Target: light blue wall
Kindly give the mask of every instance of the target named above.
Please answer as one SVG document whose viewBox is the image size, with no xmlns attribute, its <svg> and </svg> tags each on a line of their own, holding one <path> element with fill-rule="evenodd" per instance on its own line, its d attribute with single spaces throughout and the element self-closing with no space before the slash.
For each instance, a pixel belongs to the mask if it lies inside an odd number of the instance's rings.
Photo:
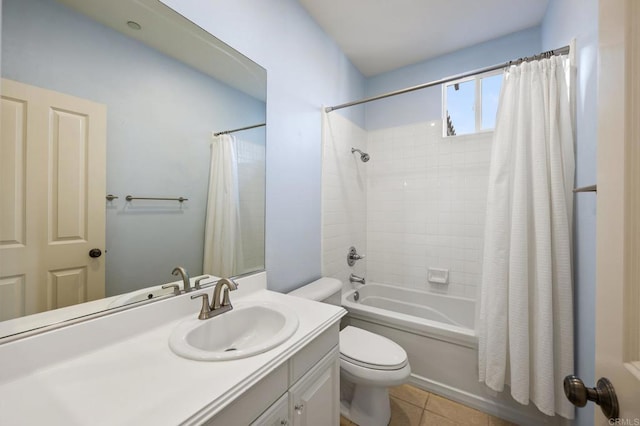
<svg viewBox="0 0 640 426">
<path fill-rule="evenodd" d="M 370 78 L 366 82 L 366 93 L 367 97 L 405 88 L 499 63 L 540 52 L 540 28 L 537 27 L 515 33 L 416 64 L 408 66 Z M 366 126 L 368 130 L 380 129 L 441 118 L 441 85 L 366 104 Z"/>
<path fill-rule="evenodd" d="M 596 183 L 597 82 L 598 12 L 598 0 L 552 0 L 549 4 L 542 26 L 542 48 L 547 50 L 569 44 L 572 38 L 576 38 L 577 49 L 576 112 L 576 186 L 584 186 Z M 595 382 L 595 315 L 596 213 L 596 199 L 594 193 L 583 193 L 575 195 L 574 234 L 574 293 L 576 337 L 575 342 L 575 351 L 576 373 L 591 387 Z M 593 425 L 593 406 L 577 409 L 576 425 Z"/>
<path fill-rule="evenodd" d="M 321 275 L 320 227 L 321 173 L 321 106 L 336 104 L 360 98 L 364 95 L 364 79 L 336 45 L 309 16 L 296 0 L 236 0 L 232 1 L 190 0 L 164 0 L 162 1 L 266 68 L 268 75 L 267 108 L 267 198 L 266 225 L 266 261 L 269 288 L 281 291 L 292 289 Z M 362 123 L 363 117 L 354 110 L 347 112 L 356 121 Z"/>
<path fill-rule="evenodd" d="M 4 0 L 4 32 L 2 51 L 2 76 L 107 104 L 107 191 L 121 197 L 107 206 L 107 227 L 106 258 L 107 296 L 173 280 L 170 273 L 173 266 L 182 265 L 193 275 L 201 273 L 210 152 L 210 135 L 212 130 L 222 130 L 265 121 L 265 104 L 155 51 L 50 0 Z M 190 199 L 181 206 L 176 202 L 133 202 L 128 206 L 123 199 L 128 194 L 143 196 L 182 196 Z"/>
</svg>

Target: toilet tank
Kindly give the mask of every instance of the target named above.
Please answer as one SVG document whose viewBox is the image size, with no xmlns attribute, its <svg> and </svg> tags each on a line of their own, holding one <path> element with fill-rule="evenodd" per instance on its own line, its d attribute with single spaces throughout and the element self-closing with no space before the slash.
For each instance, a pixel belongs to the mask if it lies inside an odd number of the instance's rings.
<svg viewBox="0 0 640 426">
<path fill-rule="evenodd" d="M 339 306 L 341 305 L 341 296 L 342 284 L 340 280 L 333 278 L 323 277 L 288 293 L 290 295 L 327 303 Z"/>
</svg>

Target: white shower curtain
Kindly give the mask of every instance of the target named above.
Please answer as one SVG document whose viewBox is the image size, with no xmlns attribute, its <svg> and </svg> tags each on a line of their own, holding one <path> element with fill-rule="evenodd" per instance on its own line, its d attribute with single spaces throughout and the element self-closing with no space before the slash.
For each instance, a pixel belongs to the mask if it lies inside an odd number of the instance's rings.
<svg viewBox="0 0 640 426">
<path fill-rule="evenodd" d="M 236 145 L 235 138 L 231 135 L 221 135 L 213 138 L 211 146 L 211 154 L 209 188 L 205 226 L 203 273 L 223 277 L 227 277 L 237 274 L 241 269 L 242 258 L 241 235 L 239 215 L 239 196 Z"/>
<path fill-rule="evenodd" d="M 545 414 L 574 418 L 574 407 L 564 398 L 562 381 L 564 377 L 573 373 L 573 316 L 571 242 L 574 170 L 573 134 L 568 87 L 566 79 L 569 60 L 560 56 L 510 67 L 506 72 L 501 92 L 493 144 L 487 205 L 479 329 L 479 378 L 493 390 L 502 391 L 505 384 L 509 385 L 514 399 L 523 404 L 533 403 Z"/>
</svg>

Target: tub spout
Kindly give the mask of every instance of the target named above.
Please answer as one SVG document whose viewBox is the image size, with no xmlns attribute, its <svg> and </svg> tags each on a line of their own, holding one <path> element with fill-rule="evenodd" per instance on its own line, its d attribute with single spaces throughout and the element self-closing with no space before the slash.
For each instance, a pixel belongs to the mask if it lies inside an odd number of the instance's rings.
<svg viewBox="0 0 640 426">
<path fill-rule="evenodd" d="M 365 279 L 364 277 L 360 277 L 352 273 L 353 274 L 350 274 L 349 280 L 351 283 L 355 283 L 366 284 Z"/>
</svg>

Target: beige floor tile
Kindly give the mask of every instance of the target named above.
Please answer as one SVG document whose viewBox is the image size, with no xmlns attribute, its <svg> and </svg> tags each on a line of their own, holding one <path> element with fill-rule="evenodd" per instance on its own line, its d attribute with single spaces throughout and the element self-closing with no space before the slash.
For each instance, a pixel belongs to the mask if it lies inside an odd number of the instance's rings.
<svg viewBox="0 0 640 426">
<path fill-rule="evenodd" d="M 517 426 L 517 424 L 494 416 L 489 415 L 489 426 Z"/>
<path fill-rule="evenodd" d="M 340 416 L 340 426 L 352 426 L 355 424 L 353 423 L 344 417 L 342 416 Z"/>
<path fill-rule="evenodd" d="M 458 423 L 471 426 L 488 426 L 488 415 L 484 413 L 444 398 L 437 395 L 431 394 L 427 402 L 426 409 L 432 412 Z"/>
<path fill-rule="evenodd" d="M 423 390 L 410 385 L 405 384 L 400 386 L 392 387 L 389 390 L 390 395 L 397 398 L 410 403 L 419 407 L 424 408 L 429 397 L 429 393 Z"/>
<path fill-rule="evenodd" d="M 458 426 L 458 424 L 452 420 L 446 418 L 432 412 L 425 410 L 423 414 L 420 426 Z"/>
<path fill-rule="evenodd" d="M 517 426 L 517 424 L 487 414 L 437 395 L 422 390 L 410 385 L 395 386 L 389 390 L 391 403 L 391 418 L 389 426 L 471 426 Z M 340 426 L 359 426 L 341 415 L 340 420 Z"/>
<path fill-rule="evenodd" d="M 391 417 L 389 426 L 419 426 L 423 411 L 422 409 L 414 405 L 391 396 Z"/>
</svg>

